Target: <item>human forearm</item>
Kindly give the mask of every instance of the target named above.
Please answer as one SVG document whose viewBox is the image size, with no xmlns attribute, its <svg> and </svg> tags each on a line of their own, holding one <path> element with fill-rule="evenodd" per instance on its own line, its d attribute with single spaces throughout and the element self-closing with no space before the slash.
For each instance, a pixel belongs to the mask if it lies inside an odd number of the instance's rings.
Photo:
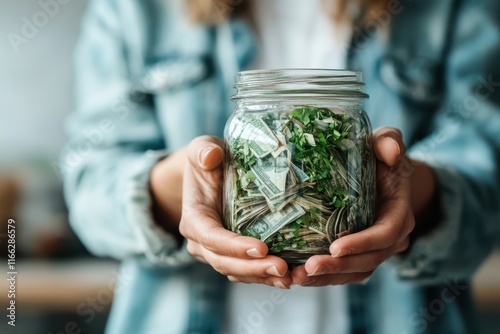
<svg viewBox="0 0 500 334">
<path fill-rule="evenodd" d="M 156 222 L 168 232 L 174 235 L 178 240 L 181 238 L 178 227 L 181 218 L 182 202 L 182 187 L 183 171 L 187 157 L 186 156 L 186 149 L 182 149 L 170 155 L 165 159 L 159 162 L 152 168 L 150 178 L 150 184 L 153 201 L 153 215 Z"/>
<path fill-rule="evenodd" d="M 415 228 L 410 237 L 414 239 L 429 232 L 434 227 L 438 224 L 441 218 L 440 196 L 435 173 L 431 167 L 424 163 L 410 159 L 411 165 L 413 167 L 413 171 L 410 176 L 411 190 L 411 206 L 415 216 L 416 221 Z"/>
</svg>

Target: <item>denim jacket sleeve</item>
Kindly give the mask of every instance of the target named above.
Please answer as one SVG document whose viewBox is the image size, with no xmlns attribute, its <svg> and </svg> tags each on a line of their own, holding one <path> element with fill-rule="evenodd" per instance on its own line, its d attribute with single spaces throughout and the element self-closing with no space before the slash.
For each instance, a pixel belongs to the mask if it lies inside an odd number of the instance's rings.
<svg viewBox="0 0 500 334">
<path fill-rule="evenodd" d="M 409 152 L 410 156 L 430 164 L 436 172 L 442 199 L 443 221 L 427 235 L 415 241 L 409 253 L 402 257 L 398 265 L 399 276 L 404 279 L 438 282 L 446 278 L 469 278 L 489 253 L 500 232 L 500 70 L 497 61 L 500 57 L 500 2 L 487 0 L 479 1 L 463 1 L 457 12 L 449 54 L 446 60 L 445 81 L 446 98 L 432 125 L 433 133 L 412 147 Z"/>
<path fill-rule="evenodd" d="M 112 0 L 92 1 L 83 23 L 83 30 L 76 54 L 77 85 L 76 90 L 76 111 L 68 118 L 67 129 L 70 139 L 61 157 L 60 170 L 65 186 L 65 194 L 69 208 L 71 225 L 87 248 L 94 254 L 119 258 L 138 257 L 158 265 L 177 266 L 192 262 L 192 258 L 184 248 L 178 250 L 175 238 L 162 230 L 152 219 L 150 211 L 151 199 L 149 188 L 149 173 L 152 166 L 162 157 L 165 143 L 155 112 L 146 94 L 137 93 L 130 70 L 122 20 L 117 3 Z"/>
</svg>

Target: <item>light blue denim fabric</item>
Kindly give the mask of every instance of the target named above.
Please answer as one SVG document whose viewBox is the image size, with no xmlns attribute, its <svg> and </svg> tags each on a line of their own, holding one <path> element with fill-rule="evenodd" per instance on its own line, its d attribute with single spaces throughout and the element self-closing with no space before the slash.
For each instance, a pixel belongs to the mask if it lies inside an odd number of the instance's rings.
<svg viewBox="0 0 500 334">
<path fill-rule="evenodd" d="M 230 98 L 234 73 L 247 67 L 258 51 L 252 32 L 243 21 L 234 19 L 215 27 L 193 25 L 187 21 L 182 0 L 93 0 L 84 21 L 82 36 L 76 53 L 77 79 L 76 109 L 69 119 L 67 127 L 70 138 L 60 163 L 73 228 L 90 251 L 96 255 L 111 256 L 122 260 L 124 280 L 117 290 L 106 333 L 219 333 L 224 311 L 226 279 L 207 266 L 198 263 L 151 219 L 151 201 L 148 183 L 149 170 L 166 152 L 178 150 L 196 136 L 206 133 L 222 137 L 225 120 L 231 112 Z M 369 98 L 365 106 L 374 127 L 393 126 L 402 130 L 410 155 L 433 165 L 439 178 L 444 216 L 439 226 L 430 234 L 418 240 L 406 255 L 392 259 L 377 270 L 368 286 L 349 286 L 353 327 L 366 325 L 367 333 L 467 333 L 475 328 L 469 288 L 463 286 L 490 251 L 500 229 L 500 93 L 500 29 L 500 2 L 493 0 L 421 0 L 402 1 L 386 30 L 387 21 L 370 22 L 369 27 L 379 26 L 384 33 L 374 33 L 372 29 L 355 31 L 349 53 L 348 68 L 363 71 Z"/>
</svg>

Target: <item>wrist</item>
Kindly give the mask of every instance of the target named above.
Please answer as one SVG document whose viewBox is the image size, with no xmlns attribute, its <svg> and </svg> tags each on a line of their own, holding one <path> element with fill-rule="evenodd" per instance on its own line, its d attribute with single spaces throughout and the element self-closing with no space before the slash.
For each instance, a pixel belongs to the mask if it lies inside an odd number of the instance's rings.
<svg viewBox="0 0 500 334">
<path fill-rule="evenodd" d="M 432 167 L 422 162 L 411 160 L 414 170 L 410 178 L 411 188 L 411 204 L 416 222 L 415 228 L 411 235 L 413 239 L 419 236 L 424 235 L 431 231 L 439 222 L 441 219 L 441 207 L 440 198 L 441 198 L 437 181 L 437 177 Z"/>
<path fill-rule="evenodd" d="M 422 162 L 414 160 L 410 160 L 414 170 L 410 177 L 411 191 L 411 204 L 414 214 L 417 215 L 425 210 L 429 205 L 433 198 L 436 191 L 436 176 L 432 168 L 426 164 Z"/>
<path fill-rule="evenodd" d="M 180 221 L 182 206 L 182 189 L 183 171 L 186 159 L 185 150 L 181 150 L 170 155 L 166 158 L 158 162 L 152 169 L 150 175 L 150 187 L 152 199 L 152 210 L 153 216 L 157 224 L 162 227 L 168 232 L 180 237 L 178 226 Z"/>
</svg>

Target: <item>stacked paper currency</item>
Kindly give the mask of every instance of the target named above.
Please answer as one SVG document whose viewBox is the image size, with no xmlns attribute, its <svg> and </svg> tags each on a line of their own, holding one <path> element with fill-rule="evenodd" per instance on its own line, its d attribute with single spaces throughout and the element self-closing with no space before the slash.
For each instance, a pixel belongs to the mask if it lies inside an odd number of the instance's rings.
<svg viewBox="0 0 500 334">
<path fill-rule="evenodd" d="M 327 109 L 317 110 L 309 107 L 302 112 L 258 113 L 236 117 L 230 123 L 227 130 L 227 160 L 225 191 L 225 217 L 226 227 L 234 232 L 259 238 L 270 246 L 271 253 L 291 252 L 309 254 L 319 254 L 328 253 L 329 246 L 335 239 L 356 229 L 357 212 L 364 203 L 359 203 L 359 195 L 362 181 L 357 166 L 361 164 L 362 157 L 356 144 L 348 139 L 351 127 L 346 116 L 337 114 Z M 321 158 L 326 161 L 316 166 L 313 161 Z M 322 156 L 315 151 L 322 145 Z M 303 157 L 308 151 L 315 156 Z M 298 154 L 299 148 L 303 153 Z"/>
</svg>

